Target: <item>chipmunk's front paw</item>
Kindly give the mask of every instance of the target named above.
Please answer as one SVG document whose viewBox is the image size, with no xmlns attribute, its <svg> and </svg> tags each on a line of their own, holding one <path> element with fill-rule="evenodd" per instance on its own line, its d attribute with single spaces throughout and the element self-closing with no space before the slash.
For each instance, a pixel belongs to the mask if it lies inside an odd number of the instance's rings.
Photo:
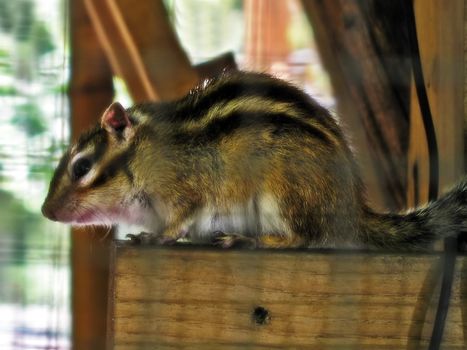
<svg viewBox="0 0 467 350">
<path fill-rule="evenodd" d="M 253 249 L 257 247 L 257 243 L 255 239 L 250 237 L 245 236 L 236 234 L 228 234 L 220 231 L 216 231 L 213 235 L 212 240 L 213 245 L 218 246 L 222 248 L 242 248 Z"/>
<path fill-rule="evenodd" d="M 125 238 L 129 239 L 130 243 L 134 245 L 153 245 L 157 243 L 157 235 L 152 233 L 144 232 L 142 232 L 138 234 L 127 234 Z"/>
<path fill-rule="evenodd" d="M 145 232 L 142 232 L 138 234 L 127 234 L 126 236 L 130 241 L 131 244 L 136 245 L 168 245 L 176 243 L 176 239 L 164 235 Z"/>
</svg>

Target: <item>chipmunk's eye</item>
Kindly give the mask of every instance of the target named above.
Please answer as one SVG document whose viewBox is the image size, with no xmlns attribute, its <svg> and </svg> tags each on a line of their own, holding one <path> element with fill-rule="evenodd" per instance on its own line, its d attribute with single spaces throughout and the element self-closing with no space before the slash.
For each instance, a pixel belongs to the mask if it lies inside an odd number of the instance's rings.
<svg viewBox="0 0 467 350">
<path fill-rule="evenodd" d="M 75 181 L 86 175 L 91 169 L 92 168 L 92 164 L 91 160 L 85 157 L 79 159 L 73 164 L 72 171 L 72 177 L 74 181 Z"/>
</svg>

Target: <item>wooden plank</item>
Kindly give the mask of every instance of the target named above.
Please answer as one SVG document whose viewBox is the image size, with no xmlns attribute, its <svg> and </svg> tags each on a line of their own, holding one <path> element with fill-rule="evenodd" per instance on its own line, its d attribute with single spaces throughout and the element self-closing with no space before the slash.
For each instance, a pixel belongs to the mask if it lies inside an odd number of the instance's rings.
<svg viewBox="0 0 467 350">
<path fill-rule="evenodd" d="M 195 247 L 135 247 L 116 244 L 113 263 L 114 284 L 111 292 L 114 300 L 110 338 L 115 349 L 149 348 L 166 349 L 196 348 L 219 349 L 272 349 L 277 348 L 320 349 L 419 349 L 427 346 L 433 321 L 432 312 L 425 320 L 424 308 L 434 309 L 438 292 L 433 293 L 439 281 L 441 257 L 436 254 L 416 255 L 374 254 L 357 252 L 283 251 L 262 250 L 258 251 L 224 250 Z M 443 349 L 461 349 L 467 347 L 465 318 L 467 314 L 467 259 L 462 255 L 458 261 L 451 305 L 448 317 Z M 256 324 L 252 315 L 258 306 L 268 309 L 270 318 L 265 324 Z"/>
<path fill-rule="evenodd" d="M 414 2 L 420 51 L 428 96 L 436 130 L 439 155 L 440 191 L 446 190 L 456 182 L 464 174 L 464 146 L 463 142 L 464 132 L 464 77 L 462 73 L 464 69 L 464 0 L 455 0 L 447 2 L 436 0 L 419 0 Z M 416 93 L 412 85 L 411 99 L 409 161 L 408 172 L 408 205 L 413 206 L 428 201 L 428 153 L 426 139 Z"/>
<path fill-rule="evenodd" d="M 72 244 L 71 258 L 72 278 L 72 341 L 74 349 L 94 349 L 99 350 L 105 348 L 106 334 L 107 301 L 108 297 L 107 285 L 110 263 L 109 244 L 113 236 L 109 230 L 94 229 L 73 229 L 71 238 Z M 101 114 L 112 100 L 113 94 L 112 74 L 106 57 L 100 46 L 91 23 L 86 13 L 82 0 L 74 0 L 70 2 L 71 22 L 71 74 L 69 95 L 70 99 L 72 136 L 74 140 L 86 129 L 97 121 Z"/>
<path fill-rule="evenodd" d="M 169 22 L 162 0 L 152 1 L 112 0 L 84 0 L 86 7 L 113 68 L 116 74 L 124 80 L 132 97 L 136 102 L 151 100 L 168 100 L 180 97 L 188 92 L 198 81 L 196 70 L 192 68 L 187 56 L 181 48 Z"/>
</svg>

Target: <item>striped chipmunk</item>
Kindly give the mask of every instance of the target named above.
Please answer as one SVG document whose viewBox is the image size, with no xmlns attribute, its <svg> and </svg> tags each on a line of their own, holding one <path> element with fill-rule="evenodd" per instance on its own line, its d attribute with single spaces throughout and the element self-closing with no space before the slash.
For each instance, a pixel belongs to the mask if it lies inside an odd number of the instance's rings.
<svg viewBox="0 0 467 350">
<path fill-rule="evenodd" d="M 196 243 L 212 243 L 224 247 L 236 245 L 279 248 L 296 247 L 349 247 L 415 250 L 426 249 L 437 239 L 459 233 L 466 227 L 467 181 L 463 182 L 438 200 L 423 207 L 400 213 L 383 214 L 372 211 L 365 202 L 364 189 L 355 160 L 340 128 L 328 111 L 299 89 L 284 81 L 259 73 L 236 72 L 205 82 L 178 101 L 137 104 L 125 110 L 117 101 L 103 113 L 100 123 L 82 136 L 62 157 L 51 181 L 49 191 L 42 208 L 43 215 L 52 220 L 79 225 L 109 225 L 124 223 L 141 225 L 147 233 L 132 237 L 137 241 L 153 243 L 171 243 L 185 237 Z"/>
</svg>

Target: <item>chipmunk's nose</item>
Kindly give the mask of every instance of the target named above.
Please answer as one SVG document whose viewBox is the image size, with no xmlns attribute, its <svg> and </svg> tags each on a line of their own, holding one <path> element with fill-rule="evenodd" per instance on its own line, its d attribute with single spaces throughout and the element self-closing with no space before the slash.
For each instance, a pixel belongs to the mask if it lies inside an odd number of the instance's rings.
<svg viewBox="0 0 467 350">
<path fill-rule="evenodd" d="M 42 206 L 41 211 L 44 216 L 49 219 L 53 221 L 57 221 L 57 218 L 54 210 L 46 203 L 45 202 Z"/>
</svg>

